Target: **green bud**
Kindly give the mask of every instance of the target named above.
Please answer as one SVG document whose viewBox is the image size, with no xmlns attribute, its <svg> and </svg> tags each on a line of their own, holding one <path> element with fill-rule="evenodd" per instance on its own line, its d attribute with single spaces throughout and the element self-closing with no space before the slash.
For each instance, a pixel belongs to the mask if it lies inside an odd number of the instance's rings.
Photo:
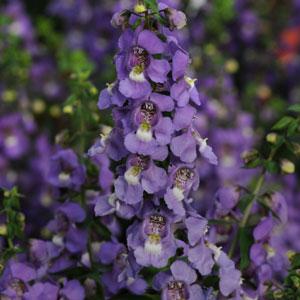
<svg viewBox="0 0 300 300">
<path fill-rule="evenodd" d="M 275 144 L 277 142 L 278 136 L 276 133 L 269 133 L 266 137 L 267 142 L 272 143 L 270 144 Z"/>
<path fill-rule="evenodd" d="M 295 171 L 295 167 L 294 163 L 289 160 L 285 159 L 284 158 L 281 162 L 281 168 L 282 172 L 283 172 L 287 174 L 293 174 Z"/>
</svg>

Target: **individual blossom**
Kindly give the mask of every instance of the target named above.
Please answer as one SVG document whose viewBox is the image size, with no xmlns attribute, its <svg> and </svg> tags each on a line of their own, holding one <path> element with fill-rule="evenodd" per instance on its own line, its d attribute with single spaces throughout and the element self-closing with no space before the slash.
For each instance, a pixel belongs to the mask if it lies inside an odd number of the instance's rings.
<svg viewBox="0 0 300 300">
<path fill-rule="evenodd" d="M 25 262 L 21 262 L 10 260 L 7 264 L 5 270 L 4 270 L 0 280 L 0 293 L 4 298 L 9 299 L 17 299 L 23 297 L 28 290 L 30 285 L 30 281 L 35 280 L 37 276 L 36 270 L 29 265 Z"/>
<path fill-rule="evenodd" d="M 17 113 L 13 114 L 9 114 L 0 118 L 0 153 L 10 159 L 18 159 L 25 155 L 29 148 L 29 135 L 32 131 L 30 127 L 27 127 L 26 121 L 22 115 Z"/>
<path fill-rule="evenodd" d="M 169 258 L 175 254 L 177 247 L 172 228 L 172 219 L 171 215 L 164 211 L 158 212 L 153 211 L 146 214 L 142 221 L 136 221 L 127 229 L 127 241 L 129 249 L 133 249 L 137 263 L 143 266 L 153 266 L 158 268 L 166 266 Z"/>
<path fill-rule="evenodd" d="M 167 59 L 157 59 L 152 55 L 159 54 L 163 54 L 166 47 L 165 43 L 153 32 L 149 30 L 136 30 L 134 33 L 131 29 L 127 29 L 122 35 L 119 40 L 120 51 L 116 58 L 116 64 L 118 76 L 120 81 L 119 88 L 120 92 L 126 97 L 137 99 L 149 96 L 151 93 L 151 85 L 149 80 L 159 83 L 164 83 L 167 79 L 167 75 L 171 69 Z"/>
<path fill-rule="evenodd" d="M 203 291 L 200 285 L 196 284 L 197 276 L 196 271 L 192 268 L 186 263 L 182 261 L 176 260 L 170 267 L 170 272 L 160 272 L 155 276 L 153 281 L 153 285 L 156 290 L 161 291 L 161 299 L 165 300 L 174 299 L 199 300 L 203 300 L 206 299 Z"/>
<path fill-rule="evenodd" d="M 56 187 L 64 188 L 68 188 L 72 189 L 77 190 L 81 187 L 85 180 L 85 167 L 79 163 L 78 159 L 75 153 L 70 149 L 63 149 L 57 151 L 51 158 L 50 169 L 48 175 L 48 179 L 49 183 Z"/>
<path fill-rule="evenodd" d="M 115 241 L 110 242 L 105 242 L 101 245 L 100 250 L 100 262 L 106 265 L 112 264 L 112 270 L 105 273 L 102 278 L 106 291 L 107 295 L 113 295 L 118 293 L 121 289 L 126 288 L 134 294 L 144 294 L 147 287 L 147 283 L 137 274 L 141 268 L 136 262 L 132 254 L 133 253 L 128 253 L 128 251 L 124 245 Z"/>
<path fill-rule="evenodd" d="M 162 116 L 163 111 L 171 111 L 174 104 L 170 97 L 154 93 L 150 97 L 149 101 L 146 101 L 137 106 L 133 111 L 132 116 L 132 123 L 130 127 L 134 130 L 130 132 L 125 136 L 125 145 L 128 150 L 133 153 L 137 153 L 143 155 L 150 155 L 159 160 L 164 160 L 167 155 L 166 145 L 170 143 L 172 132 L 173 134 L 173 126 L 171 118 Z"/>
<path fill-rule="evenodd" d="M 62 248 L 66 248 L 70 253 L 78 253 L 82 252 L 86 249 L 87 241 L 87 233 L 85 229 L 80 229 L 75 225 L 81 223 L 85 220 L 86 214 L 79 204 L 71 202 L 66 202 L 58 207 L 55 214 L 55 219 L 50 221 L 47 227 L 54 234 L 52 240 L 54 244 Z"/>
<path fill-rule="evenodd" d="M 169 186 L 166 191 L 166 194 L 164 195 L 164 199 L 169 209 L 173 210 L 175 214 L 182 216 L 185 215 L 185 210 L 183 202 L 184 199 L 188 203 L 192 201 L 192 200 L 189 196 L 190 191 L 198 189 L 199 183 L 199 177 L 196 169 L 187 165 L 180 165 L 170 170 L 169 175 Z"/>
<path fill-rule="evenodd" d="M 136 211 L 139 210 L 140 205 L 141 207 L 141 202 L 134 205 L 135 204 L 127 204 L 124 202 L 119 200 L 115 193 L 107 193 L 109 194 L 102 195 L 98 195 L 94 197 L 95 209 L 94 207 L 95 215 L 98 216 L 102 217 L 114 214 L 115 214 L 119 217 L 125 219 L 130 219 L 135 216 Z"/>
<path fill-rule="evenodd" d="M 115 182 L 115 192 L 117 197 L 121 200 L 127 204 L 134 204 L 142 201 L 143 191 L 145 191 L 150 194 L 156 193 L 162 190 L 165 186 L 167 182 L 167 175 L 165 170 L 161 168 L 157 167 L 150 157 L 138 155 L 133 155 L 128 157 L 127 163 L 127 167 L 124 176 L 120 176 Z"/>
<path fill-rule="evenodd" d="M 218 160 L 212 149 L 212 147 L 207 144 L 207 138 L 203 138 L 197 130 L 190 126 L 187 131 L 173 138 L 171 142 L 171 149 L 174 154 L 179 157 L 183 161 L 187 163 L 193 162 L 197 157 L 198 153 L 204 157 L 208 162 L 214 165 L 217 165 Z"/>
</svg>

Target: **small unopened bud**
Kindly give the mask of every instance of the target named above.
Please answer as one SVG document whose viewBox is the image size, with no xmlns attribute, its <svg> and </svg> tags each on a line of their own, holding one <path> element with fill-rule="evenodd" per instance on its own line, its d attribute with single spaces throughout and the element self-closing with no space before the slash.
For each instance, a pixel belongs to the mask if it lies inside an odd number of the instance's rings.
<svg viewBox="0 0 300 300">
<path fill-rule="evenodd" d="M 36 99 L 33 103 L 32 106 L 33 112 L 37 114 L 41 114 L 45 111 L 46 107 L 46 106 L 44 101 L 40 99 Z"/>
<path fill-rule="evenodd" d="M 64 105 L 63 112 L 66 114 L 72 114 L 73 112 L 73 107 L 70 105 L 66 105 L 65 107 Z"/>
<path fill-rule="evenodd" d="M 49 110 L 51 116 L 54 118 L 56 118 L 60 117 L 61 113 L 61 110 L 59 106 L 58 105 L 54 105 L 50 108 L 50 112 Z"/>
<path fill-rule="evenodd" d="M 7 226 L 5 224 L 1 224 L 0 227 L 0 235 L 3 236 L 7 235 Z"/>
<path fill-rule="evenodd" d="M 116 28 L 121 28 L 123 29 L 127 27 L 130 16 L 130 12 L 127 10 L 123 10 L 125 11 L 115 13 L 112 18 L 111 21 L 111 25 Z"/>
<path fill-rule="evenodd" d="M 90 92 L 93 96 L 94 95 L 98 94 L 98 92 L 97 88 L 93 86 L 92 88 L 91 86 Z"/>
<path fill-rule="evenodd" d="M 291 261 L 295 255 L 296 253 L 294 251 L 290 250 L 289 249 L 286 253 L 287 258 Z"/>
<path fill-rule="evenodd" d="M 177 29 L 179 30 L 186 26 L 187 22 L 187 20 L 186 15 L 182 12 L 172 8 L 167 8 L 165 11 L 166 16 L 169 22 L 170 29 Z"/>
<path fill-rule="evenodd" d="M 281 162 L 281 169 L 284 173 L 289 174 L 293 174 L 295 171 L 295 167 L 294 163 L 286 159 L 283 159 Z"/>
<path fill-rule="evenodd" d="M 270 97 L 272 93 L 272 92 L 269 86 L 265 85 L 262 85 L 258 87 L 257 93 L 258 97 L 264 101 L 268 100 Z"/>
<path fill-rule="evenodd" d="M 254 149 L 255 150 L 245 151 L 243 152 L 241 157 L 242 157 L 243 160 L 245 164 L 248 164 L 249 163 L 258 157 L 258 151 Z"/>
<path fill-rule="evenodd" d="M 138 14 L 140 14 L 146 12 L 147 10 L 146 6 L 142 3 L 137 3 L 134 7 L 134 12 Z"/>
<path fill-rule="evenodd" d="M 275 144 L 277 141 L 278 135 L 275 133 L 269 133 L 266 137 L 266 141 L 272 144 Z"/>
<path fill-rule="evenodd" d="M 2 94 L 3 101 L 6 102 L 12 102 L 16 100 L 17 96 L 17 95 L 16 91 L 12 90 L 5 90 Z"/>
<path fill-rule="evenodd" d="M 230 60 L 226 61 L 225 65 L 225 69 L 227 72 L 232 74 L 237 72 L 237 71 L 239 67 L 239 66 L 238 62 L 234 59 L 228 59 Z"/>
</svg>

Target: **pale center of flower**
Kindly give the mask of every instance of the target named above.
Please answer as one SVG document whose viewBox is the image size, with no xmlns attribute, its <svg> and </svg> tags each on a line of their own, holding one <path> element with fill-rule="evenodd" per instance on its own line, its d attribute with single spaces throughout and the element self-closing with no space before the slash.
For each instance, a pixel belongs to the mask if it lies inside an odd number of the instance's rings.
<svg viewBox="0 0 300 300">
<path fill-rule="evenodd" d="M 126 171 L 124 175 L 125 179 L 126 180 L 128 184 L 135 185 L 139 184 L 140 172 L 141 174 L 142 168 L 138 166 L 132 166 Z"/>
<path fill-rule="evenodd" d="M 108 202 L 111 206 L 115 207 L 116 206 L 117 198 L 116 194 L 114 193 L 112 193 L 108 198 Z"/>
<path fill-rule="evenodd" d="M 18 139 L 13 135 L 10 135 L 5 138 L 5 143 L 6 147 L 11 148 L 11 147 L 15 147 L 18 143 Z"/>
<path fill-rule="evenodd" d="M 190 87 L 191 88 L 193 88 L 195 85 L 195 81 L 196 83 L 197 79 L 194 79 L 187 76 L 184 77 L 184 78 L 186 82 Z"/>
<path fill-rule="evenodd" d="M 186 300 L 187 298 L 187 294 L 186 290 L 185 283 L 181 281 L 172 281 L 168 283 L 167 290 L 167 299 L 170 300 Z"/>
<path fill-rule="evenodd" d="M 54 244 L 58 246 L 63 247 L 64 245 L 64 241 L 63 236 L 59 235 L 54 235 L 52 239 L 53 244 Z"/>
<path fill-rule="evenodd" d="M 110 94 L 108 95 L 112 95 L 114 93 L 112 91 L 114 87 L 116 84 L 115 82 L 111 83 L 106 83 L 108 93 Z"/>
<path fill-rule="evenodd" d="M 146 80 L 144 73 L 144 68 L 142 66 L 136 65 L 138 66 L 133 67 L 129 74 L 129 78 L 134 81 L 137 82 L 145 82 Z"/>
<path fill-rule="evenodd" d="M 65 183 L 69 181 L 70 179 L 70 174 L 66 172 L 61 172 L 58 177 L 59 181 L 63 183 Z"/>
<path fill-rule="evenodd" d="M 162 250 L 162 245 L 161 241 L 166 232 L 166 219 L 163 215 L 155 214 L 150 216 L 148 220 L 145 221 L 148 222 L 148 223 L 145 228 L 147 236 L 145 243 L 145 250 L 150 253 L 153 254 L 157 255 L 161 254 Z"/>
<path fill-rule="evenodd" d="M 141 123 L 136 133 L 137 138 L 142 141 L 145 142 L 150 142 L 153 138 L 152 130 L 151 129 L 151 125 L 147 123 L 143 122 L 144 123 Z"/>
<path fill-rule="evenodd" d="M 145 250 L 149 253 L 157 255 L 161 254 L 162 251 L 161 238 L 159 234 L 150 234 L 147 239 L 145 243 Z"/>
</svg>

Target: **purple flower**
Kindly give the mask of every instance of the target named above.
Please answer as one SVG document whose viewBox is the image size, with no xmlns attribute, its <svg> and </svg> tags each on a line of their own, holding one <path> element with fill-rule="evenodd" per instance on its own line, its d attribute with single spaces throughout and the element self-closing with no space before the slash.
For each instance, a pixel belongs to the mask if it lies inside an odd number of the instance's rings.
<svg viewBox="0 0 300 300">
<path fill-rule="evenodd" d="M 29 288 L 27 292 L 24 295 L 24 299 L 27 300 L 37 300 L 41 299 L 50 300 L 56 300 L 58 296 L 58 293 L 59 289 L 57 285 L 47 282 L 43 283 L 41 282 L 37 282 Z"/>
<path fill-rule="evenodd" d="M 162 54 L 165 50 L 165 45 L 153 32 L 146 30 L 133 32 L 130 30 L 126 30 L 120 38 L 119 43 L 120 51 L 116 58 L 116 62 L 118 77 L 120 79 L 119 90 L 124 96 L 135 99 L 146 98 L 151 94 L 151 86 L 148 80 L 151 80 L 158 83 L 164 83 L 167 79 L 167 75 L 170 70 L 170 65 L 166 59 L 156 59 L 152 56 L 155 54 Z"/>
<path fill-rule="evenodd" d="M 27 291 L 29 287 L 29 282 L 36 279 L 37 273 L 36 275 L 36 270 L 27 264 L 10 260 L 7 264 L 5 269 L 1 277 L 0 282 L 0 287 L 1 295 L 8 297 L 10 299 L 14 299 L 21 298 Z"/>
<path fill-rule="evenodd" d="M 106 242 L 101 245 L 100 252 L 100 259 L 103 264 L 112 264 L 112 270 L 105 273 L 102 278 L 104 284 L 106 289 L 107 294 L 113 295 L 119 292 L 120 289 L 126 288 L 134 294 L 144 294 L 147 287 L 147 283 L 140 277 L 138 276 L 138 272 L 141 268 L 136 264 L 135 260 L 130 253 L 129 253 L 124 245 L 116 242 Z"/>
<path fill-rule="evenodd" d="M 250 251 L 250 256 L 251 260 L 256 266 L 260 266 L 261 265 L 265 262 L 267 257 L 267 253 L 262 243 L 256 243 L 252 245 Z"/>
<path fill-rule="evenodd" d="M 154 211 L 151 213 L 147 213 L 144 217 L 142 222 L 135 221 L 127 230 L 127 239 L 128 247 L 133 250 L 137 263 L 143 266 L 153 266 L 158 268 L 163 267 L 167 264 L 169 258 L 176 254 L 175 253 L 177 248 L 171 227 L 172 217 L 167 213 L 162 211 L 158 213 Z"/>
<path fill-rule="evenodd" d="M 23 129 L 26 128 L 21 115 L 17 114 L 13 114 L 5 116 L 0 118 L 0 153 L 10 159 L 17 159 L 22 157 L 28 150 L 29 146 L 28 133 L 30 133 Z"/>
<path fill-rule="evenodd" d="M 218 190 L 216 194 L 216 214 L 219 216 L 225 216 L 230 213 L 231 210 L 235 207 L 238 202 L 239 198 L 239 195 L 238 190 L 232 187 L 223 187 Z"/>
<path fill-rule="evenodd" d="M 52 156 L 48 178 L 49 183 L 57 187 L 64 188 L 68 188 L 78 190 L 85 181 L 85 167 L 79 163 L 78 159 L 75 153 L 70 149 L 66 149 L 62 150 L 58 150 L 58 152 Z"/>
<path fill-rule="evenodd" d="M 133 153 L 137 153 L 143 155 L 150 155 L 159 160 L 164 160 L 166 151 L 163 152 L 163 157 L 160 157 L 159 148 L 164 148 L 170 142 L 173 131 L 173 125 L 170 117 L 162 117 L 162 111 L 170 110 L 173 104 L 171 98 L 158 95 L 154 93 L 150 99 L 155 101 L 147 101 L 137 106 L 133 112 L 133 132 L 128 133 L 125 138 L 125 145 L 128 150 Z M 157 104 L 160 100 L 163 101 L 167 100 L 169 102 L 162 104 Z"/>
<path fill-rule="evenodd" d="M 177 104 L 179 107 L 183 107 L 187 105 L 191 99 L 193 103 L 197 105 L 201 105 L 200 97 L 198 92 L 195 86 L 195 80 L 192 79 L 186 76 L 185 77 L 174 83 L 171 88 L 170 93 L 171 97 L 176 100 Z"/>
<path fill-rule="evenodd" d="M 167 8 L 165 11 L 165 13 L 168 19 L 169 25 L 171 30 L 176 28 L 176 29 L 180 30 L 181 29 L 186 25 L 187 21 L 186 16 L 184 13 L 173 8 Z"/>
<path fill-rule="evenodd" d="M 121 107 L 123 106 L 126 100 L 126 99 L 119 91 L 118 83 L 115 82 L 111 84 L 107 84 L 107 88 L 101 91 L 98 102 L 98 108 L 101 110 L 106 109 L 114 105 Z"/>
<path fill-rule="evenodd" d="M 182 200 L 191 201 L 188 197 L 191 189 L 196 190 L 199 185 L 199 178 L 197 173 L 195 169 L 185 165 L 181 165 L 172 169 L 170 173 L 169 178 L 169 186 L 166 191 L 164 199 L 169 209 L 173 210 L 176 215 L 185 216 L 185 211 L 184 206 Z"/>
<path fill-rule="evenodd" d="M 83 222 L 86 216 L 85 211 L 81 208 L 79 204 L 74 203 L 70 202 L 66 202 L 57 209 L 55 216 L 55 219 L 49 222 L 48 226 L 49 230 L 55 234 L 52 240 L 54 244 L 60 247 L 64 247 L 72 253 L 82 252 L 86 249 L 87 241 L 87 231 L 76 227 L 76 223 L 80 223 Z"/>
<path fill-rule="evenodd" d="M 138 209 L 139 204 L 135 205 L 129 205 L 118 199 L 115 193 L 111 193 L 113 194 L 109 194 L 101 196 L 97 196 L 95 200 L 95 215 L 98 216 L 105 216 L 110 215 L 115 213 L 118 216 L 125 219 L 129 219 L 133 217 Z"/>
<path fill-rule="evenodd" d="M 264 241 L 268 240 L 273 230 L 274 226 L 275 225 L 273 220 L 272 217 L 267 217 L 262 220 L 259 223 L 255 228 L 253 232 L 253 235 L 256 241 Z"/>
<path fill-rule="evenodd" d="M 84 288 L 83 288 L 78 280 L 70 280 L 65 283 L 63 288 L 60 291 L 60 296 L 64 297 L 68 299 L 77 300 L 81 300 L 85 299 L 85 293 Z"/>
<path fill-rule="evenodd" d="M 195 283 L 197 279 L 197 275 L 195 271 L 189 265 L 182 261 L 175 261 L 170 267 L 170 272 L 166 273 L 161 272 L 156 275 L 153 280 L 153 285 L 156 290 L 161 290 L 161 299 L 165 300 L 174 299 L 204 300 L 206 298 L 200 286 Z"/>
<path fill-rule="evenodd" d="M 186 132 L 173 138 L 171 142 L 171 149 L 174 154 L 180 158 L 183 162 L 190 163 L 194 161 L 197 157 L 197 146 L 200 153 L 204 158 L 208 160 L 209 163 L 216 165 L 217 163 L 217 158 L 212 149 L 207 143 L 207 139 L 203 139 L 198 132 L 198 131 L 190 127 L 187 132 Z"/>
<path fill-rule="evenodd" d="M 206 245 L 203 239 L 202 239 L 200 243 L 194 247 L 189 249 L 188 252 L 188 258 L 192 265 L 192 266 L 198 270 L 200 274 L 204 276 L 210 274 L 215 263 L 213 256 L 214 252 Z"/>
</svg>

